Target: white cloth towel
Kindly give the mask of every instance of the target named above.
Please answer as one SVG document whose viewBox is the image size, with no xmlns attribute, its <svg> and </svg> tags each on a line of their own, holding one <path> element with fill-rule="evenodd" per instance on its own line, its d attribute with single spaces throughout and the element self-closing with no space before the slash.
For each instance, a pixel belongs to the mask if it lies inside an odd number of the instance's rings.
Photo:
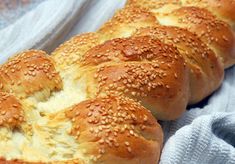
<svg viewBox="0 0 235 164">
<path fill-rule="evenodd" d="M 160 163 L 163 164 L 225 164 L 234 164 L 235 162 L 235 113 L 231 114 L 227 114 L 217 113 L 218 114 L 207 115 L 199 117 L 193 121 L 190 125 L 184 126 L 178 130 L 176 132 L 166 143 L 163 150 Z"/>
<path fill-rule="evenodd" d="M 164 130 L 165 138 L 165 142 L 160 164 L 181 164 L 185 163 L 212 164 L 235 164 L 235 67 L 226 71 L 225 80 L 219 90 L 214 93 L 203 107 L 194 107 L 190 109 L 180 118 L 174 121 L 162 122 L 162 126 Z M 93 31 L 96 29 L 112 15 L 116 9 L 124 5 L 125 1 L 108 0 L 44 0 L 44 1 L 13 24 L 0 31 L 0 63 L 4 62 L 9 56 L 18 51 L 30 48 L 42 48 L 49 51 L 63 41 L 68 39 L 72 36 L 79 33 Z"/>
<path fill-rule="evenodd" d="M 235 163 L 235 67 L 226 70 L 225 78 L 221 87 L 209 98 L 208 102 L 201 108 L 192 108 L 188 111 L 184 113 L 182 117 L 175 121 L 164 122 L 162 123 L 164 131 L 165 139 L 165 143 L 161 158 L 161 164 L 169 164 L 171 163 L 176 164 L 187 163 L 212 164 L 216 164 Z"/>
<path fill-rule="evenodd" d="M 8 59 L 12 55 L 16 53 L 25 49 L 33 48 L 40 49 L 44 49 L 49 51 L 55 47 L 55 46 L 69 31 L 75 23 L 81 10 L 80 10 L 85 4 L 90 2 L 87 0 L 45 0 L 41 2 L 38 1 L 39 4 L 33 9 L 26 13 L 13 23 L 1 30 L 0 31 L 0 63 L 2 63 Z"/>
</svg>

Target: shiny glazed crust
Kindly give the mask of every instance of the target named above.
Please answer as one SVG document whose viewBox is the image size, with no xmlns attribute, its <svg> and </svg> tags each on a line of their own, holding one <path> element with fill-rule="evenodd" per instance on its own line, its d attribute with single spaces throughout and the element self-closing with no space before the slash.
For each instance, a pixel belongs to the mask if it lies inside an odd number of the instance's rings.
<svg viewBox="0 0 235 164">
<path fill-rule="evenodd" d="M 184 110 L 188 101 L 189 91 L 188 86 L 188 70 L 185 66 L 184 60 L 175 47 L 163 43 L 157 39 L 152 39 L 148 36 L 143 36 L 141 37 L 135 37 L 124 39 L 116 39 L 108 41 L 89 50 L 84 56 L 84 58 L 81 62 L 81 66 L 85 71 L 84 75 L 87 76 L 88 89 L 92 91 L 96 91 L 96 95 L 124 95 L 138 100 L 147 108 L 159 119 L 174 119 L 180 116 Z"/>
<path fill-rule="evenodd" d="M 189 103 L 192 104 L 200 101 L 204 98 L 209 95 L 213 92 L 215 88 L 218 88 L 223 78 L 223 67 L 213 51 L 208 48 L 200 39 L 197 35 L 194 34 L 185 29 L 173 26 L 166 26 L 158 25 L 150 27 L 140 29 L 136 32 L 135 36 L 144 36 L 148 35 L 153 38 L 157 38 L 166 43 L 174 45 L 177 48 L 187 64 L 187 65 L 190 70 L 189 74 L 190 86 L 191 94 L 189 99 Z"/>
<path fill-rule="evenodd" d="M 173 120 L 179 118 L 185 110 L 188 104 L 195 104 L 211 94 L 219 87 L 222 82 L 225 69 L 235 64 L 235 57 L 234 12 L 235 4 L 234 0 L 203 0 L 128 0 L 125 7 L 117 11 L 113 17 L 95 32 L 75 36 L 61 45 L 48 56 L 45 52 L 37 50 L 30 50 L 17 54 L 0 67 L 0 163 L 13 164 L 69 163 L 88 164 L 117 164 L 121 163 L 134 164 L 150 164 L 159 162 L 163 141 L 163 132 L 157 120 Z"/>
</svg>

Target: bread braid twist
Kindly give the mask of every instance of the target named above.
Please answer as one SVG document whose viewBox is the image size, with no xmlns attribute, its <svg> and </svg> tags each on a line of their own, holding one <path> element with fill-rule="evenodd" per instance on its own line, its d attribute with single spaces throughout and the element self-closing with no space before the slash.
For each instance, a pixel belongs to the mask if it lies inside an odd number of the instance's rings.
<svg viewBox="0 0 235 164">
<path fill-rule="evenodd" d="M 184 112 L 187 105 L 197 103 L 217 89 L 223 80 L 224 70 L 235 63 L 234 14 L 235 0 L 198 0 L 194 1 L 188 0 L 128 0 L 127 5 L 116 13 L 111 19 L 95 32 L 82 34 L 74 37 L 60 46 L 49 57 L 44 51 L 30 50 L 18 54 L 0 67 L 0 157 L 0 163 L 123 163 L 156 163 L 159 159 L 163 141 L 163 135 L 162 130 L 155 118 L 163 120 L 170 120 L 178 118 Z"/>
</svg>

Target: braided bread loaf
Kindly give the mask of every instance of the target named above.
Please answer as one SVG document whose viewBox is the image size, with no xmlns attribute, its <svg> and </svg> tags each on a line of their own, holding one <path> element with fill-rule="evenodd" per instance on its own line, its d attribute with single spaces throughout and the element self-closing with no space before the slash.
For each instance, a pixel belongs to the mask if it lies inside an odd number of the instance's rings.
<svg viewBox="0 0 235 164">
<path fill-rule="evenodd" d="M 74 37 L 60 46 L 49 57 L 44 51 L 30 50 L 18 54 L 0 67 L 0 163 L 129 163 L 156 163 L 159 159 L 163 141 L 163 135 L 162 130 L 155 118 L 162 120 L 172 120 L 180 117 L 186 108 L 187 104 L 194 104 L 200 101 L 218 88 L 223 80 L 224 69 L 233 65 L 235 61 L 234 11 L 235 0 L 218 0 L 215 5 L 214 0 L 169 0 L 165 1 L 159 0 L 129 0 L 126 6 L 118 12 L 96 32 L 82 34 Z"/>
</svg>

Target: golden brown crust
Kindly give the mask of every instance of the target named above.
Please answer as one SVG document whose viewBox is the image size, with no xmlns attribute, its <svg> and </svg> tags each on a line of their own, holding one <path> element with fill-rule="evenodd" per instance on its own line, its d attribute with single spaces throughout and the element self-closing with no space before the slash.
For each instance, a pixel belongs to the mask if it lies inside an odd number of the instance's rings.
<svg viewBox="0 0 235 164">
<path fill-rule="evenodd" d="M 159 159 L 163 139 L 163 135 L 161 127 L 147 109 L 151 110 L 156 117 L 163 120 L 170 120 L 178 118 L 185 110 L 187 103 L 194 103 L 199 101 L 216 89 L 220 84 L 223 77 L 222 61 L 227 68 L 235 63 L 235 37 L 229 24 L 234 25 L 234 0 L 198 0 L 194 1 L 188 0 L 129 0 L 126 7 L 116 13 L 114 17 L 103 26 L 95 33 L 89 33 L 74 37 L 70 40 L 63 44 L 52 53 L 52 59 L 43 52 L 33 50 L 21 53 L 0 67 L 0 129 L 1 135 L 5 136 L 5 129 L 9 135 L 9 146 L 13 153 L 8 155 L 8 149 L 1 155 L 7 159 L 0 158 L 0 163 L 23 164 L 55 163 L 63 164 L 72 163 L 126 163 L 131 164 L 156 163 Z M 53 147 L 53 157 L 43 154 L 39 157 L 31 158 L 21 155 L 25 150 L 24 146 L 19 146 L 23 152 L 18 151 L 14 144 L 18 140 L 25 146 L 24 140 L 47 140 L 47 135 L 53 139 L 52 143 L 45 141 L 46 145 L 52 144 L 47 148 Z M 62 99 L 73 90 L 75 85 L 78 91 L 87 92 L 81 99 L 95 98 L 80 103 L 57 113 L 40 112 L 46 110 L 57 101 Z M 44 100 L 49 97 L 52 91 L 63 90 L 57 95 L 53 94 L 47 102 L 35 101 L 27 97 L 31 96 L 37 99 L 40 94 L 40 100 Z M 55 67 L 61 71 L 64 82 L 69 89 L 62 90 L 62 81 Z M 29 142 L 28 152 L 39 150 L 36 144 L 31 148 L 33 144 Z M 22 127 L 21 132 L 12 130 L 19 127 L 25 121 L 28 126 Z M 35 135 L 31 125 L 39 130 Z M 25 135 L 28 127 L 30 131 L 29 138 Z M 170 27 L 160 26 L 159 22 Z M 16 155 L 20 160 L 13 160 Z M 26 119 L 24 119 L 24 113 L 28 114 Z M 124 39 L 109 39 L 127 37 Z M 67 141 L 72 143 L 65 146 Z M 66 161 L 57 161 L 64 158 Z M 33 162 L 23 161 L 27 159 Z M 44 145 L 39 148 L 45 149 Z"/>
<path fill-rule="evenodd" d="M 85 164 L 84 162 L 79 159 L 69 160 L 65 161 L 61 161 L 47 162 L 29 162 L 21 160 L 16 160 L 18 159 L 12 160 L 7 160 L 3 158 L 0 158 L 0 164 Z"/>
<path fill-rule="evenodd" d="M 166 1 L 160 0 L 139 0 L 141 1 L 133 0 L 129 0 L 127 3 L 128 6 L 136 6 L 145 8 L 154 13 L 159 20 L 160 24 L 167 25 L 180 26 L 178 27 L 186 28 L 190 31 L 196 33 L 205 43 L 209 45 L 212 50 L 215 51 L 218 57 L 221 57 L 225 65 L 225 68 L 229 67 L 235 63 L 235 55 L 234 51 L 235 39 L 232 29 L 227 23 L 234 26 L 234 20 L 235 10 L 232 9 L 235 7 L 235 1 L 231 0 L 228 1 L 224 0 L 215 1 L 213 0 L 209 1 L 205 0 L 198 0 L 194 1 L 188 0 L 170 0 Z M 228 23 L 223 22 L 216 18 L 213 14 L 219 15 L 221 19 Z M 229 6 L 230 2 L 232 4 Z"/>
<path fill-rule="evenodd" d="M 210 12 L 205 9 L 194 7 L 182 7 L 168 14 L 163 15 L 158 17 L 160 22 L 164 24 L 165 25 L 171 25 L 180 27 L 185 28 L 192 32 L 196 33 L 200 38 L 205 43 L 216 53 L 217 57 L 220 57 L 224 63 L 224 64 L 226 68 L 234 64 L 235 62 L 234 45 L 235 39 L 232 30 L 229 25 L 222 21 L 216 19 L 216 17 L 210 13 Z"/>
<path fill-rule="evenodd" d="M 17 100 L 14 96 L 4 92 L 0 92 L 0 129 L 3 125 L 3 127 L 13 128 L 21 126 L 20 125 L 24 120 L 24 114 L 21 103 Z"/>
<path fill-rule="evenodd" d="M 61 69 L 65 69 L 72 65 L 77 63 L 77 61 L 81 59 L 86 51 L 95 46 L 104 42 L 105 41 L 113 38 L 130 36 L 138 27 L 145 27 L 156 24 L 157 21 L 154 15 L 147 11 L 143 9 L 136 7 L 128 7 L 117 11 L 113 18 L 106 23 L 95 33 L 87 33 L 72 37 L 71 39 L 62 44 L 52 52 L 52 56 L 55 61 L 58 68 Z"/>
<path fill-rule="evenodd" d="M 104 98 L 98 98 L 82 102 L 76 105 L 66 112 L 67 117 L 73 122 L 73 127 L 71 133 L 77 140 L 80 144 L 80 149 L 84 149 L 86 155 L 91 156 L 92 161 L 95 163 L 134 163 L 132 164 L 141 163 L 154 163 L 159 160 L 160 153 L 160 149 L 162 145 L 163 135 L 161 128 L 149 111 L 136 102 L 127 98 L 108 97 Z"/>
<path fill-rule="evenodd" d="M 59 69 L 64 69 L 72 65 L 78 61 L 83 55 L 83 54 L 91 48 L 101 43 L 101 40 L 99 38 L 100 36 L 96 33 L 86 33 L 84 34 L 78 35 L 73 37 L 69 40 L 62 44 L 52 52 L 52 58 L 55 60 L 56 64 Z"/>
<path fill-rule="evenodd" d="M 6 63 L 0 67 L 0 89 L 3 91 L 10 92 L 14 94 L 18 97 L 23 98 L 30 96 L 37 92 L 49 92 L 56 90 L 60 90 L 62 87 L 62 83 L 59 75 L 54 68 L 54 64 L 51 59 L 47 56 L 45 52 L 36 50 L 32 50 L 23 52 L 12 58 Z M 42 98 L 47 98 L 47 95 L 44 93 Z"/>
<path fill-rule="evenodd" d="M 210 94 L 216 89 L 218 88 L 222 81 L 224 71 L 222 65 L 213 52 L 194 34 L 185 29 L 171 26 L 164 26 L 158 25 L 156 26 L 139 29 L 134 36 L 141 36 L 148 35 L 153 38 L 157 38 L 166 43 L 174 45 L 179 51 L 184 58 L 187 64 L 190 69 L 190 87 L 191 95 L 189 103 L 194 103 L 198 102 Z"/>
<path fill-rule="evenodd" d="M 66 119 L 72 123 L 72 126 L 67 133 L 73 137 L 78 144 L 77 148 L 81 154 L 82 159 L 69 159 L 66 161 L 51 160 L 47 162 L 33 161 L 22 161 L 25 159 L 15 159 L 7 160 L 3 158 L 0 158 L 0 163 L 15 164 L 41 164 L 45 163 L 52 164 L 80 164 L 91 163 L 96 164 L 100 163 L 107 164 L 111 163 L 114 164 L 118 163 L 129 164 L 133 164 L 156 163 L 159 159 L 163 141 L 163 133 L 161 128 L 157 121 L 148 110 L 135 101 L 125 97 L 107 97 L 103 98 L 97 98 L 84 101 L 56 114 L 62 114 Z"/>
<path fill-rule="evenodd" d="M 179 5 L 179 0 L 127 0 L 126 5 L 132 5 L 146 8 L 156 10 L 161 8 L 169 4 Z"/>
<path fill-rule="evenodd" d="M 235 8 L 235 1 L 233 0 L 181 0 L 182 4 L 183 5 L 192 6 L 196 6 L 202 8 L 204 8 L 208 10 L 218 17 L 219 18 L 225 21 L 231 25 L 235 28 Z"/>
<path fill-rule="evenodd" d="M 104 41 L 115 38 L 128 37 L 138 28 L 142 27 L 146 27 L 154 25 L 157 21 L 154 15 L 150 12 L 144 9 L 136 7 L 137 6 L 128 6 L 116 12 L 116 14 L 98 30 L 98 33 L 102 34 L 103 41 Z"/>
<path fill-rule="evenodd" d="M 0 164 L 43 164 L 45 163 L 37 162 L 26 162 L 19 160 L 7 160 L 3 158 L 0 158 Z"/>
<path fill-rule="evenodd" d="M 109 94 L 124 94 L 128 96 L 133 97 L 141 101 L 144 106 L 152 111 L 153 114 L 159 119 L 174 119 L 180 116 L 185 109 L 188 99 L 189 94 L 188 91 L 188 73 L 183 59 L 175 47 L 163 43 L 156 39 L 152 39 L 147 36 L 142 37 L 134 37 L 123 39 L 116 39 L 108 41 L 89 50 L 85 55 L 81 65 L 84 69 L 88 68 L 84 74 L 88 79 L 87 85 L 91 92 L 96 90 L 98 95 Z M 95 67 L 95 71 L 89 70 L 91 66 Z M 95 87 L 95 83 L 99 83 L 97 87 Z"/>
<path fill-rule="evenodd" d="M 147 8 L 156 13 L 161 13 L 163 12 L 168 13 L 174 8 L 179 8 L 183 6 L 192 6 L 202 8 L 204 8 L 208 10 L 215 15 L 220 19 L 226 22 L 235 28 L 235 9 L 234 11 L 235 5 L 235 1 L 233 0 L 128 0 L 126 4 L 128 5 L 132 5 Z"/>
<path fill-rule="evenodd" d="M 28 163 L 17 160 L 9 160 L 9 161 L 3 158 L 0 158 L 0 164 L 28 164 Z"/>
</svg>

